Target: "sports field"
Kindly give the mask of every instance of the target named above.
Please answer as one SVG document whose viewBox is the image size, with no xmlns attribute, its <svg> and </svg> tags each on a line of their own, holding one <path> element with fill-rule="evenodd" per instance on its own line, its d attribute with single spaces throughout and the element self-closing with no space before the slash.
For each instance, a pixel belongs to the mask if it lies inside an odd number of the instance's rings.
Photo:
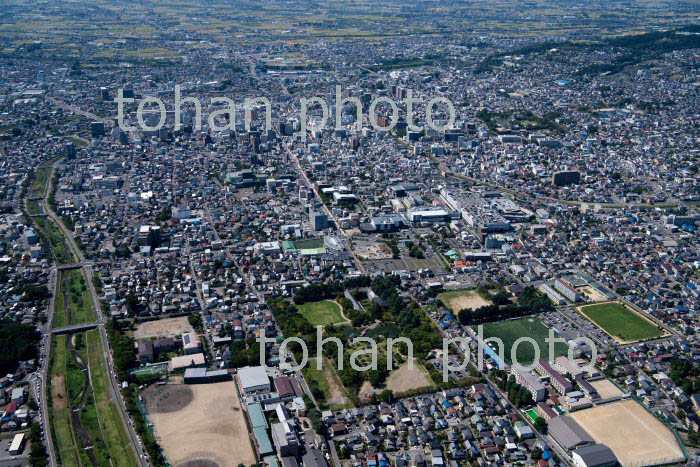
<svg viewBox="0 0 700 467">
<path fill-rule="evenodd" d="M 633 342 L 661 337 L 663 333 L 654 323 L 623 305 L 613 302 L 597 304 L 579 307 L 579 311 L 591 321 L 612 337 L 622 343 L 626 343 Z"/>
<path fill-rule="evenodd" d="M 163 450 L 169 464 L 173 466 L 200 466 L 223 467 L 255 464 L 256 460 L 234 381 L 216 383 L 189 385 L 177 384 L 153 385 L 145 389 L 142 395 L 146 403 L 149 421 L 153 424 L 156 439 Z"/>
<path fill-rule="evenodd" d="M 638 403 L 631 399 L 607 404 L 571 413 L 575 421 L 598 442 L 607 445 L 615 454 L 622 466 L 672 464 L 684 459 L 683 453 L 672 432 Z"/>
<path fill-rule="evenodd" d="M 483 325 L 483 335 L 484 339 L 491 338 L 499 338 L 503 342 L 504 348 L 504 355 L 507 362 L 513 363 L 511 351 L 516 340 L 523 337 L 529 337 L 537 342 L 540 352 L 540 359 L 553 359 L 559 356 L 567 355 L 568 351 L 567 344 L 560 342 L 555 343 L 553 356 L 549 357 L 549 345 L 545 340 L 549 335 L 549 330 L 537 317 L 532 316 L 516 319 Z M 531 364 L 535 357 L 535 351 L 531 342 L 520 342 L 517 348 L 517 361 L 522 365 L 526 365 Z M 475 331 L 479 332 L 476 326 Z"/>
<path fill-rule="evenodd" d="M 314 326 L 321 325 L 323 326 L 333 324 L 342 323 L 348 321 L 341 315 L 341 308 L 339 304 L 330 300 L 322 300 L 324 301 L 312 302 L 308 302 L 301 305 L 295 305 L 301 314 Z"/>
</svg>

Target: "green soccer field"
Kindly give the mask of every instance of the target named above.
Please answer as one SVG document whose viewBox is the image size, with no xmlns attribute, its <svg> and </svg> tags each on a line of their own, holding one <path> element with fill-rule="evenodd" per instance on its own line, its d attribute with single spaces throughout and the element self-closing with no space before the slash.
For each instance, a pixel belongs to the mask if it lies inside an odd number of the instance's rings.
<svg viewBox="0 0 700 467">
<path fill-rule="evenodd" d="M 516 340 L 522 337 L 528 337 L 537 342 L 540 352 L 540 359 L 550 359 L 549 352 L 549 345 L 545 340 L 549 335 L 549 330 L 535 315 L 514 320 L 503 321 L 496 323 L 490 323 L 483 326 L 483 335 L 484 339 L 493 337 L 501 339 L 504 345 L 504 357 L 507 362 L 512 363 L 511 351 Z M 516 357 L 518 362 L 522 365 L 528 365 L 532 363 L 535 357 L 535 351 L 531 342 L 522 342 L 518 344 Z M 554 349 L 551 359 L 568 354 L 568 345 L 562 342 L 555 342 Z M 473 328 L 477 331 L 476 327 Z"/>
<path fill-rule="evenodd" d="M 321 325 L 323 326 L 333 324 L 342 323 L 346 321 L 342 316 L 340 305 L 330 300 L 322 300 L 324 301 L 312 302 L 308 302 L 301 305 L 295 305 L 301 314 L 314 326 Z"/>
<path fill-rule="evenodd" d="M 627 342 L 651 339 L 660 337 L 663 333 L 657 326 L 642 317 L 635 312 L 620 304 L 616 303 L 605 303 L 580 307 L 580 312 L 610 335 L 623 341 Z"/>
</svg>

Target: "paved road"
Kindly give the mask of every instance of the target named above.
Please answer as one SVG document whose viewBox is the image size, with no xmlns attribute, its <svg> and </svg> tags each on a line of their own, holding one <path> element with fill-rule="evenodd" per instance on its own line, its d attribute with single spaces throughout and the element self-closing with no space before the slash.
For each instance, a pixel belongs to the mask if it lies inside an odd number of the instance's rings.
<svg viewBox="0 0 700 467">
<path fill-rule="evenodd" d="M 363 274 L 367 274 L 367 271 L 364 265 L 349 246 L 350 240 L 342 228 L 340 228 L 340 224 L 336 217 L 322 201 L 322 199 L 317 189 L 308 177 L 301 164 L 298 158 L 286 143 L 283 145 L 294 162 L 300 175 L 305 182 L 308 188 L 312 190 L 318 200 L 320 201 L 324 211 L 328 217 L 330 219 L 334 222 L 341 236 L 345 241 L 345 245 L 352 257 L 355 265 Z"/>
<path fill-rule="evenodd" d="M 61 219 L 51 208 L 48 202 L 48 189 L 41 203 L 45 213 L 55 222 L 62 234 L 68 246 L 79 263 L 85 276 L 86 284 L 92 298 L 98 317 L 97 327 L 101 333 L 103 346 L 103 353 L 108 369 L 108 373 L 110 377 L 111 397 L 116 402 L 122 422 L 126 428 L 133 448 L 135 452 L 137 461 L 140 466 L 147 466 L 148 462 L 142 458 L 143 449 L 142 444 L 127 413 L 125 404 L 120 391 L 120 386 L 117 380 L 109 347 L 109 340 L 104 326 L 106 319 L 102 311 L 98 295 L 94 287 L 92 263 L 87 261 L 82 251 L 78 246 L 71 232 L 66 228 Z M 43 371 L 42 406 L 46 406 L 46 375 L 49 350 L 47 350 L 45 361 L 45 367 Z M 55 465 L 55 451 L 49 440 L 48 446 L 52 459 L 52 465 Z M 54 278 L 53 291 L 55 296 L 56 286 Z M 51 315 L 53 312 L 53 296 L 51 302 Z M 49 413 L 45 407 L 45 414 Z M 54 173 L 52 168 L 51 175 Z"/>
<path fill-rule="evenodd" d="M 49 329 L 48 333 L 53 334 L 67 334 L 76 332 L 81 331 L 87 331 L 98 327 L 98 323 L 89 323 L 85 324 L 81 324 L 66 326 L 58 328 Z"/>
<path fill-rule="evenodd" d="M 60 100 L 51 97 L 47 97 L 47 101 L 63 109 L 85 117 L 94 121 L 99 121 L 104 123 L 106 128 L 109 124 L 109 119 L 104 118 L 97 115 L 93 113 L 82 110 L 75 106 L 66 103 Z"/>
</svg>

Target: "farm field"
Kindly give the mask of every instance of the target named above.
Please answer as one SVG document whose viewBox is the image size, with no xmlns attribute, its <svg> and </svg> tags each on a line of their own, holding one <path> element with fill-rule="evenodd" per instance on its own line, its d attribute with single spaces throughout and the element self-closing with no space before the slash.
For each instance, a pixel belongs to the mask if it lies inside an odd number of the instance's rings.
<svg viewBox="0 0 700 467">
<path fill-rule="evenodd" d="M 322 325 L 322 326 L 348 322 L 341 314 L 341 306 L 336 302 L 329 300 L 322 300 L 324 301 L 312 302 L 308 302 L 301 305 L 295 305 L 299 311 L 313 326 Z"/>
<path fill-rule="evenodd" d="M 480 296 L 476 290 L 466 289 L 460 289 L 462 290 L 457 290 L 442 292 L 436 297 L 443 302 L 453 313 L 457 313 L 461 310 L 467 308 L 476 309 L 490 304 L 492 303 Z"/>
<path fill-rule="evenodd" d="M 613 302 L 597 304 L 578 307 L 579 312 L 612 337 L 622 343 L 626 343 L 633 342 L 661 337 L 663 333 L 655 324 L 632 310 L 621 304 Z"/>
<path fill-rule="evenodd" d="M 169 464 L 175 466 L 221 466 L 250 465 L 256 462 L 245 420 L 234 382 L 228 381 L 219 383 L 191 385 L 178 384 L 154 385 L 145 389 L 142 394 L 146 403 L 149 421 L 153 423 L 155 437 L 162 448 Z"/>
<path fill-rule="evenodd" d="M 483 325 L 483 335 L 484 339 L 495 337 L 501 339 L 504 345 L 504 356 L 507 362 L 512 363 L 511 351 L 516 340 L 522 337 L 529 337 L 533 339 L 538 343 L 541 359 L 549 359 L 549 345 L 545 340 L 549 335 L 549 330 L 537 317 L 531 316 L 522 318 Z M 523 365 L 530 364 L 535 357 L 535 351 L 531 343 L 523 342 L 518 345 L 516 358 L 519 363 Z M 563 355 L 567 355 L 568 351 L 568 345 L 557 341 L 554 346 L 554 353 L 551 357 L 552 359 Z"/>
</svg>

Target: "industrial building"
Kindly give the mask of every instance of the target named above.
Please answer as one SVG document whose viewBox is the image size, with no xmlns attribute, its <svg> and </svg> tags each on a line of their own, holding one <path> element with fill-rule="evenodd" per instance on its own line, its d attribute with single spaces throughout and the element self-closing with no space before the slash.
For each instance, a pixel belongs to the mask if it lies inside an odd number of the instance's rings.
<svg viewBox="0 0 700 467">
<path fill-rule="evenodd" d="M 567 415 L 561 415 L 550 420 L 548 426 L 548 433 L 561 448 L 568 452 L 587 446 L 595 444 L 593 439 L 574 419 Z"/>
<path fill-rule="evenodd" d="M 618 459 L 610 448 L 603 444 L 596 444 L 578 449 L 572 453 L 572 459 L 575 466 L 580 467 L 605 467 L 618 465 Z"/>
<path fill-rule="evenodd" d="M 257 366 L 255 367 L 245 367 L 238 369 L 238 376 L 239 386 L 245 394 L 262 391 L 270 391 L 270 382 L 266 370 L 261 366 Z"/>
</svg>

